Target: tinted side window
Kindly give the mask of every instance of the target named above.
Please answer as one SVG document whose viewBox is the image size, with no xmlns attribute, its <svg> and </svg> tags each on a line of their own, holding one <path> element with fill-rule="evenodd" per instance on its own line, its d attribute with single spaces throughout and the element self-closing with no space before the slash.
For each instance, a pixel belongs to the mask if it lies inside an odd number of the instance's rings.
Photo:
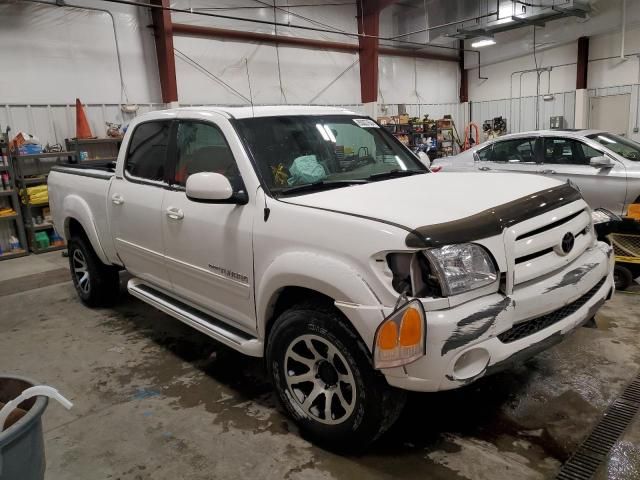
<svg viewBox="0 0 640 480">
<path fill-rule="evenodd" d="M 165 121 L 152 121 L 141 124 L 135 128 L 130 141 L 125 167 L 125 171 L 132 176 L 139 178 L 157 181 L 164 181 L 165 166 L 171 122 Z"/>
<path fill-rule="evenodd" d="M 500 141 L 494 144 L 492 157 L 492 161 L 510 163 L 535 163 L 535 138 L 520 138 L 516 139 Z"/>
<path fill-rule="evenodd" d="M 549 137 L 551 138 L 545 138 L 543 151 L 544 155 L 544 163 L 555 164 L 582 165 L 588 165 L 590 157 L 586 156 L 583 147 L 596 151 L 576 140 L 565 138 Z M 596 157 L 601 154 L 597 153 Z"/>
<path fill-rule="evenodd" d="M 581 148 L 584 156 L 587 161 L 588 162 L 591 158 L 596 157 L 602 156 L 604 154 L 584 143 L 580 143 Z"/>
<path fill-rule="evenodd" d="M 477 151 L 477 155 L 479 160 L 482 161 L 491 161 L 492 159 L 492 153 L 493 145 L 484 148 Z"/>
<path fill-rule="evenodd" d="M 193 173 L 208 172 L 219 173 L 227 177 L 232 185 L 236 188 L 241 184 L 240 176 L 235 159 L 220 129 L 212 124 L 194 121 L 179 121 L 177 132 L 175 184 L 185 186 L 187 178 Z"/>
</svg>

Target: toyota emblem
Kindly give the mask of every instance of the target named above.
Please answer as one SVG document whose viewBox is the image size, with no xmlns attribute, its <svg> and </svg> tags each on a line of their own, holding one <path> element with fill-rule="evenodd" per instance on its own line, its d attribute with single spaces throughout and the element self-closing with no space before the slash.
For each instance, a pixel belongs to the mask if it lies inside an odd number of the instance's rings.
<svg viewBox="0 0 640 480">
<path fill-rule="evenodd" d="M 562 251 L 565 255 L 569 253 L 573 248 L 575 241 L 575 237 L 570 231 L 563 236 L 561 243 L 561 249 Z"/>
</svg>

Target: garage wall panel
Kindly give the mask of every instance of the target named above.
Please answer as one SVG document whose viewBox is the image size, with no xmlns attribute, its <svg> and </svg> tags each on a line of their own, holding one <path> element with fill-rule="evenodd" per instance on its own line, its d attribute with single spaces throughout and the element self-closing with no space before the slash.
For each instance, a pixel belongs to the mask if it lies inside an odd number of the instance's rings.
<svg viewBox="0 0 640 480">
<path fill-rule="evenodd" d="M 0 30 L 0 43 L 3 47 L 3 72 L 0 76 L 1 103 L 69 103 L 78 97 L 87 102 L 121 102 L 121 93 L 113 29 L 110 17 L 105 13 L 22 2 L 0 3 L 0 16 L 2 23 Z M 120 45 L 123 75 L 130 100 L 136 102 L 149 102 L 160 97 L 153 33 L 147 26 L 152 22 L 146 10 L 135 7 L 88 0 L 76 0 L 77 4 L 109 9 L 114 14 Z"/>
<path fill-rule="evenodd" d="M 565 128 L 573 128 L 575 121 L 575 92 L 571 91 L 553 94 L 553 100 L 545 101 L 541 95 L 538 99 L 538 112 L 536 108 L 536 96 L 530 96 L 519 98 L 476 102 L 472 102 L 472 121 L 481 126 L 484 121 L 500 116 L 507 119 L 507 125 L 509 133 L 528 131 L 536 129 L 536 113 L 538 117 L 538 129 L 545 129 L 550 128 L 550 116 L 565 116 Z"/>
</svg>

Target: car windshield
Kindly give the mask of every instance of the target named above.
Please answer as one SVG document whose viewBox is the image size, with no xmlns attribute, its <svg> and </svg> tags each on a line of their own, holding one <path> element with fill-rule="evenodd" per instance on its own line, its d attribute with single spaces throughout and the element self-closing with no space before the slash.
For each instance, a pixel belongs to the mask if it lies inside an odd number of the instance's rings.
<svg viewBox="0 0 640 480">
<path fill-rule="evenodd" d="M 587 137 L 601 144 L 613 152 L 629 160 L 640 161 L 640 144 L 615 134 L 606 133 L 590 134 Z"/>
<path fill-rule="evenodd" d="M 272 193 L 285 195 L 346 186 L 408 175 L 428 173 L 427 169 L 403 146 L 388 132 L 370 119 L 363 117 L 340 115 L 300 116 L 284 116 L 249 118 L 235 121 L 235 125 L 255 159 L 257 169 Z"/>
</svg>

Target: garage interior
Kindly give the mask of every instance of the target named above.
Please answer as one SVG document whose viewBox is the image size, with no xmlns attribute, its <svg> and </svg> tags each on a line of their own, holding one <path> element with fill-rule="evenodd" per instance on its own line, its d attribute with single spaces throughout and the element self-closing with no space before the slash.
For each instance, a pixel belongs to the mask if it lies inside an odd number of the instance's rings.
<svg viewBox="0 0 640 480">
<path fill-rule="evenodd" d="M 3 374 L 22 376 L 55 388 L 74 405 L 68 411 L 51 399 L 42 417 L 47 480 L 82 479 L 344 478 L 523 479 L 640 479 L 640 269 L 640 240 L 624 255 L 614 248 L 617 264 L 630 271 L 630 284 L 615 292 L 590 322 L 551 348 L 499 372 L 453 390 L 429 393 L 411 392 L 397 422 L 364 452 L 343 455 L 309 441 L 278 403 L 262 359 L 242 355 L 127 293 L 128 272 L 120 272 L 120 300 L 114 307 L 90 309 L 78 300 L 70 272 L 65 237 L 54 228 L 46 183 L 52 168 L 67 163 L 116 162 L 128 123 L 147 113 L 182 107 L 324 106 L 342 108 L 371 118 L 413 152 L 426 152 L 435 175 L 445 175 L 459 153 L 510 134 L 545 131 L 604 131 L 640 143 L 640 2 L 629 0 L 173 0 L 0 0 L 2 71 L 0 79 L 0 392 Z M 639 206 L 615 214 L 640 223 Z M 640 168 L 627 171 L 626 185 L 640 184 Z M 427 192 L 423 208 L 448 208 Z M 455 195 L 464 199 L 467 187 L 462 180 Z M 0 480 L 3 439 L 0 427 Z"/>
</svg>

